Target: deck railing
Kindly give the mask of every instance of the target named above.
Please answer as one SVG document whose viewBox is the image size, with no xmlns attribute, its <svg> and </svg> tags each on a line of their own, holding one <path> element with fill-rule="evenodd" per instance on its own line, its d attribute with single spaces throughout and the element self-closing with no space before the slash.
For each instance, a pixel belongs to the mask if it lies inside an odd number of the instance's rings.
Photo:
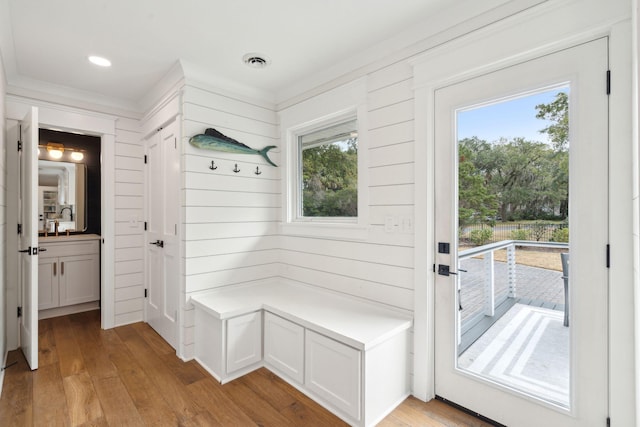
<svg viewBox="0 0 640 427">
<path fill-rule="evenodd" d="M 516 265 L 516 247 L 532 247 L 568 249 L 570 244 L 559 242 L 547 242 L 516 240 L 505 240 L 498 242 L 484 245 L 464 250 L 459 252 L 458 257 L 459 261 L 465 260 L 477 256 L 484 255 L 484 275 L 483 307 L 482 314 L 486 316 L 495 316 L 495 307 L 502 301 L 495 301 L 495 295 L 494 253 L 496 250 L 507 249 L 508 292 L 504 298 L 517 298 Z"/>
</svg>

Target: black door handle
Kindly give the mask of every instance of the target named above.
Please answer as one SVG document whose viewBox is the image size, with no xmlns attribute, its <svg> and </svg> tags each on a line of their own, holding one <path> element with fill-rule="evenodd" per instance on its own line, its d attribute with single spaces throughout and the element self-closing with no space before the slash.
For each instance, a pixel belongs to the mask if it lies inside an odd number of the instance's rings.
<svg viewBox="0 0 640 427">
<path fill-rule="evenodd" d="M 154 242 L 150 242 L 150 244 L 156 245 L 158 247 L 162 248 L 164 247 L 164 243 L 163 241 L 158 239 Z"/>
</svg>

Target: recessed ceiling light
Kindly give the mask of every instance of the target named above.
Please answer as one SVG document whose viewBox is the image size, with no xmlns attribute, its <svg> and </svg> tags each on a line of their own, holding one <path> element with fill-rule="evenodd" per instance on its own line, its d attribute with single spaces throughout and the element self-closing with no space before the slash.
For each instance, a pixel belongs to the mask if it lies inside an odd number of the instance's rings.
<svg viewBox="0 0 640 427">
<path fill-rule="evenodd" d="M 98 56 L 89 56 L 88 58 L 90 62 L 96 65 L 103 67 L 110 67 L 111 65 L 111 61 L 105 58 Z"/>
<path fill-rule="evenodd" d="M 269 58 L 264 55 L 257 53 L 248 53 L 243 56 L 243 62 L 248 66 L 254 68 L 264 68 L 268 66 L 271 62 Z"/>
</svg>

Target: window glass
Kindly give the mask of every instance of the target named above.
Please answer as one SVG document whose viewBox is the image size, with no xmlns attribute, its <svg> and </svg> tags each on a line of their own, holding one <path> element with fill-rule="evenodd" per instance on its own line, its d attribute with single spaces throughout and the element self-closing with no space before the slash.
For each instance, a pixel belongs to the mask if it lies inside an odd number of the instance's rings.
<svg viewBox="0 0 640 427">
<path fill-rule="evenodd" d="M 329 126 L 298 136 L 300 159 L 299 182 L 300 186 L 298 216 L 304 218 L 319 218 L 358 217 L 358 136 L 356 119 Z"/>
</svg>

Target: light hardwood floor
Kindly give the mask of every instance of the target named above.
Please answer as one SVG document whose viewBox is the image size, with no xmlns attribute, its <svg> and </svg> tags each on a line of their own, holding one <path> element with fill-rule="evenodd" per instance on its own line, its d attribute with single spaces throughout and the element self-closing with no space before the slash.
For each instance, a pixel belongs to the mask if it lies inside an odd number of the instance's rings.
<svg viewBox="0 0 640 427">
<path fill-rule="evenodd" d="M 0 405 L 0 426 L 267 426 L 345 426 L 343 422 L 264 368 L 222 386 L 194 361 L 184 363 L 175 356 L 175 351 L 145 323 L 138 323 L 105 331 L 100 329 L 99 311 L 95 311 L 40 321 L 39 352 L 41 365 L 37 371 L 30 372 L 20 350 L 9 352 L 8 363 L 17 362 L 6 370 Z M 380 426 L 487 426 L 489 425 L 436 400 L 426 403 L 410 397 L 382 422 Z"/>
</svg>

